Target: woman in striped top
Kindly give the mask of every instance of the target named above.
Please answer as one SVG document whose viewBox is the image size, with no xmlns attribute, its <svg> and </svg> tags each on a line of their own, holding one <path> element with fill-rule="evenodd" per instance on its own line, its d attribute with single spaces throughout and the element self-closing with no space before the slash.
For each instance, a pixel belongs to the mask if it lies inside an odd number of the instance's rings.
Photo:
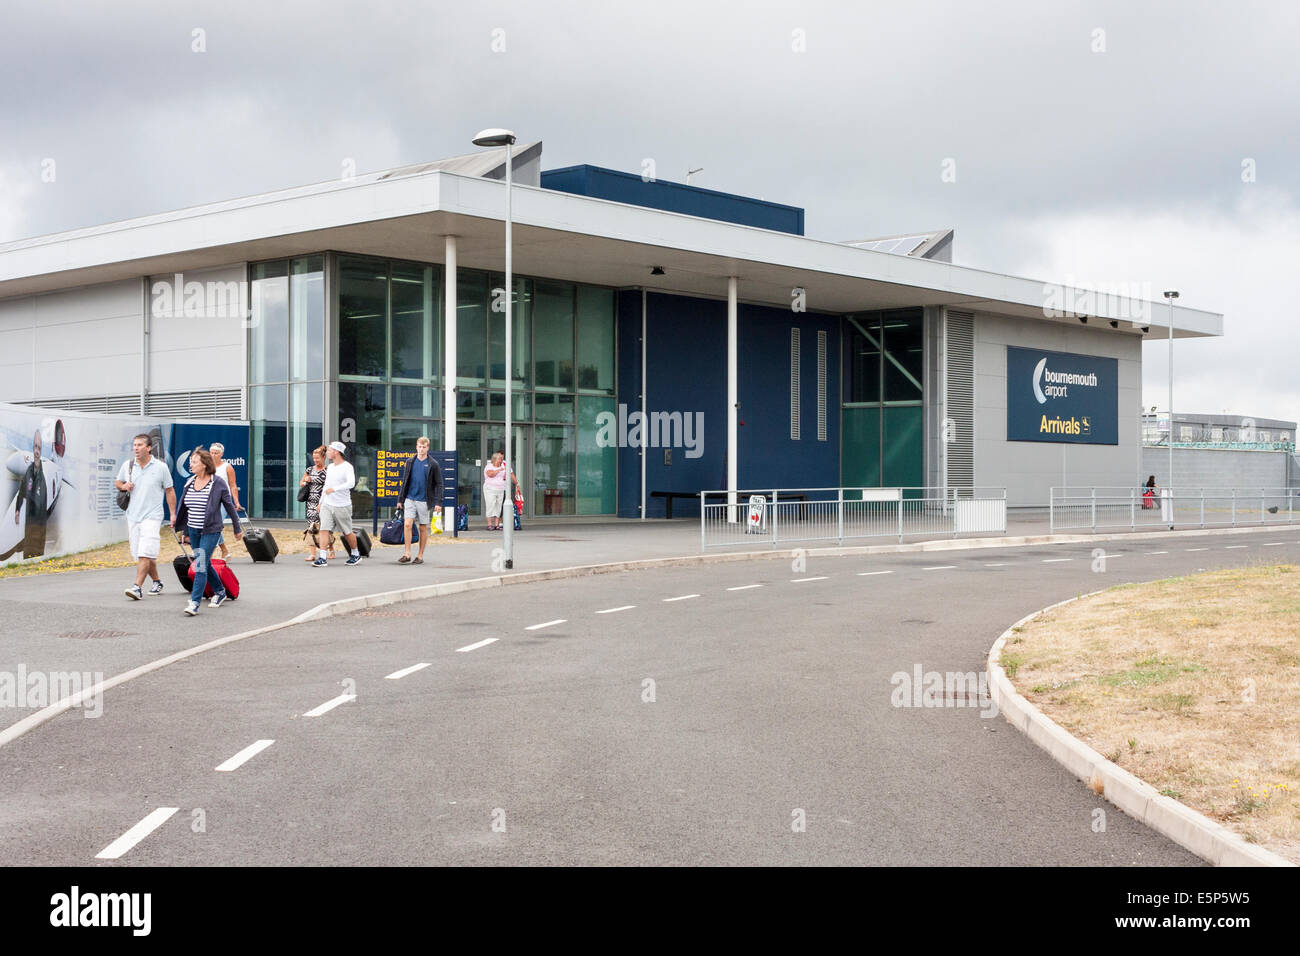
<svg viewBox="0 0 1300 956">
<path fill-rule="evenodd" d="M 223 479 L 214 472 L 214 462 L 210 454 L 202 449 L 196 449 L 190 457 L 190 469 L 193 475 L 183 490 L 175 519 L 176 525 L 184 518 L 185 533 L 195 552 L 194 575 L 189 603 L 185 611 L 188 616 L 196 615 L 208 580 L 210 560 L 216 551 L 222 530 L 221 508 L 230 514 L 236 541 L 242 537 L 242 530 L 229 488 Z M 213 596 L 209 605 L 216 608 L 227 599 L 226 590 L 219 574 L 213 573 Z"/>
</svg>

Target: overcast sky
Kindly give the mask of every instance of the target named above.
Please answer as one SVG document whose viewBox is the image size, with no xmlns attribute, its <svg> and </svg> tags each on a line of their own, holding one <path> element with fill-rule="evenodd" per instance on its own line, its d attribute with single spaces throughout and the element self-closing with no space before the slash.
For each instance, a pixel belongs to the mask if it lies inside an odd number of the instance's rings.
<svg viewBox="0 0 1300 956">
<path fill-rule="evenodd" d="M 471 134 L 484 126 L 508 125 L 524 140 L 544 139 L 544 168 L 584 162 L 637 172 L 650 157 L 660 179 L 684 179 L 686 168 L 703 167 L 692 183 L 803 206 L 809 236 L 840 240 L 954 226 L 957 263 L 1049 280 L 1181 290 L 1181 304 L 1225 314 L 1225 337 L 1177 342 L 1175 408 L 1300 419 L 1300 385 L 1289 283 L 1300 260 L 1300 3 L 965 2 L 815 3 L 517 0 L 475 3 L 363 0 L 155 0 L 6 2 L 0 23 L 0 242 L 338 177 L 349 159 L 362 172 L 468 152 Z M 1145 404 L 1166 407 L 1166 345 L 1144 347 Z"/>
</svg>

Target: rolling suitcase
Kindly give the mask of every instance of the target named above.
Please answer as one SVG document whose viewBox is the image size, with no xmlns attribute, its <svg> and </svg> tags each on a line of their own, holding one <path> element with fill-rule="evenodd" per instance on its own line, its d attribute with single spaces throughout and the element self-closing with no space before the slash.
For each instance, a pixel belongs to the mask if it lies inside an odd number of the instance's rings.
<svg viewBox="0 0 1300 956">
<path fill-rule="evenodd" d="M 372 544 L 369 534 L 364 528 L 356 528 L 355 533 L 357 548 L 361 557 L 365 558 L 370 556 Z"/>
<path fill-rule="evenodd" d="M 244 532 L 242 540 L 254 562 L 274 562 L 279 552 L 278 545 L 269 529 L 248 527 Z"/>
<path fill-rule="evenodd" d="M 229 599 L 234 600 L 239 597 L 240 585 L 235 573 L 229 567 L 225 561 L 219 558 L 209 558 L 209 566 L 208 579 L 205 583 L 204 597 L 210 597 L 215 593 L 212 584 L 212 578 L 214 574 L 220 577 Z M 193 567 L 194 556 L 187 545 L 181 542 L 180 533 L 173 531 L 182 550 L 182 554 L 173 559 L 173 565 L 183 588 L 187 593 L 192 589 L 194 572 Z"/>
</svg>

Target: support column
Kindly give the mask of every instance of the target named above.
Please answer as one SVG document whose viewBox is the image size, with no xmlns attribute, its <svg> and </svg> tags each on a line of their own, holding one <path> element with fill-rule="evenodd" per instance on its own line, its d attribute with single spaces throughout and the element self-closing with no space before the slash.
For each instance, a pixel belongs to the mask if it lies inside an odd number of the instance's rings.
<svg viewBox="0 0 1300 956">
<path fill-rule="evenodd" d="M 443 391 L 444 395 L 444 429 L 443 448 L 450 451 L 456 451 L 457 316 L 457 252 L 456 237 L 448 234 L 445 238 L 445 258 L 444 281 L 445 294 Z M 443 524 L 444 533 L 449 529 L 454 533 L 456 517 L 454 508 L 444 509 Z"/>
<path fill-rule="evenodd" d="M 736 523 L 738 464 L 738 345 L 737 322 L 737 276 L 728 277 L 727 310 L 727 399 L 728 403 L 727 438 L 727 481 L 728 523 Z"/>
<path fill-rule="evenodd" d="M 647 440 L 648 436 L 647 401 L 647 384 L 646 380 L 647 370 L 647 290 L 641 288 L 641 385 L 640 406 L 642 426 L 642 439 L 639 450 L 640 464 L 640 519 L 644 521 L 647 517 Z"/>
</svg>

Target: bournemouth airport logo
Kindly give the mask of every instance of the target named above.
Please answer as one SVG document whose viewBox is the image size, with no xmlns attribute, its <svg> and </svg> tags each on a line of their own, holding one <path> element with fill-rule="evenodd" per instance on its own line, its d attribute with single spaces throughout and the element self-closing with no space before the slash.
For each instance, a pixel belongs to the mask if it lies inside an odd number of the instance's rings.
<svg viewBox="0 0 1300 956">
<path fill-rule="evenodd" d="M 1048 368 L 1048 359 L 1045 355 L 1036 364 L 1032 377 L 1032 385 L 1035 398 L 1040 405 L 1046 405 L 1050 399 L 1061 399 L 1070 398 L 1070 388 L 1081 389 L 1095 389 L 1100 385 L 1096 372 L 1056 371 Z M 1041 416 L 1039 434 L 1086 435 L 1091 433 L 1091 421 L 1089 416 L 1063 418 L 1059 416 L 1050 419 L 1046 414 Z"/>
</svg>

